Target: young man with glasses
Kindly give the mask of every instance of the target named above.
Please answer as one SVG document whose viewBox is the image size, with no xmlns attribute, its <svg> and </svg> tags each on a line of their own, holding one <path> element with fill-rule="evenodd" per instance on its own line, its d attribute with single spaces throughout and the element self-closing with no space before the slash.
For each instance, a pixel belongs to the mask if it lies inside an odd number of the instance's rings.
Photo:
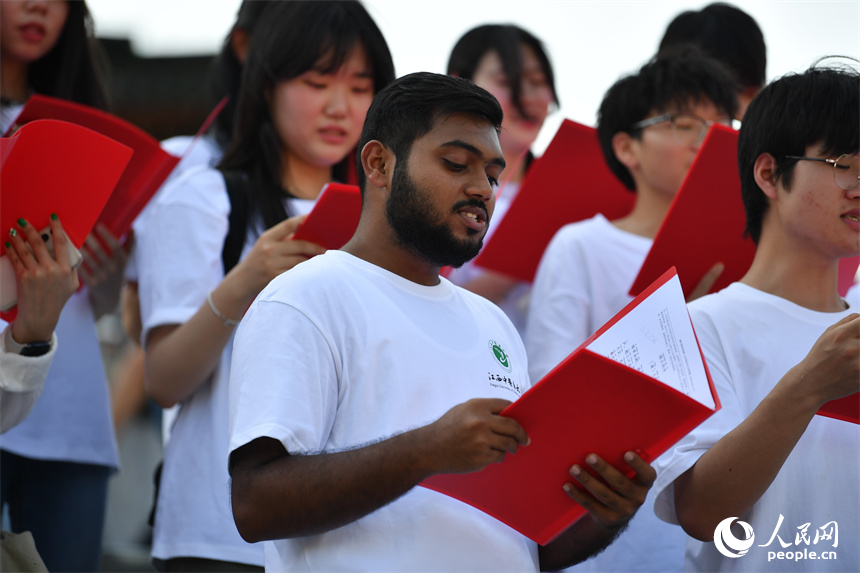
<svg viewBox="0 0 860 573">
<path fill-rule="evenodd" d="M 565 226 L 557 233 L 544 254 L 534 283 L 525 337 L 531 379 L 537 381 L 633 299 L 627 294 L 652 244 L 655 235 L 712 122 L 729 124 L 737 106 L 736 90 L 730 72 L 692 47 L 651 60 L 635 74 L 620 79 L 606 94 L 599 110 L 597 130 L 606 160 L 615 175 L 638 197 L 631 213 L 620 220 L 609 221 L 600 213 L 591 219 Z M 684 534 L 662 523 L 649 511 L 642 511 L 632 520 L 628 530 L 607 551 L 575 568 L 579 571 L 683 571 Z"/>
<path fill-rule="evenodd" d="M 680 442 L 669 457 L 659 459 L 655 510 L 662 519 L 681 525 L 688 534 L 687 565 L 693 571 L 860 571 L 860 426 L 815 414 L 824 403 L 860 390 L 860 315 L 836 292 L 839 259 L 860 254 L 860 194 L 857 153 L 860 146 L 860 73 L 854 70 L 815 67 L 803 73 L 785 76 L 766 87 L 751 103 L 739 136 L 739 162 L 748 233 L 758 246 L 751 269 L 739 282 L 690 304 L 690 312 L 723 408 Z M 732 536 L 746 543 L 747 553 L 726 557 L 715 542 L 730 539 L 717 525 L 741 519 Z"/>
</svg>

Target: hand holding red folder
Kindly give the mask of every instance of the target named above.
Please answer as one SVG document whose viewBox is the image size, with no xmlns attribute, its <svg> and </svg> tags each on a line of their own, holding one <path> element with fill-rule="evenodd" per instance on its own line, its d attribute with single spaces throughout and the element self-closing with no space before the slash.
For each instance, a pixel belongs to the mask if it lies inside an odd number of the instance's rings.
<svg viewBox="0 0 860 573">
<path fill-rule="evenodd" d="M 62 219 L 67 236 L 75 247 L 80 249 L 132 155 L 132 149 L 88 129 L 64 121 L 42 120 L 32 122 L 19 130 L 12 137 L 0 139 L 0 185 L 3 191 L 0 197 L 0 228 L 5 232 L 14 226 L 18 218 L 25 218 L 37 231 L 48 227 L 51 214 L 55 213 Z M 14 305 L 14 289 L 8 287 L 9 277 L 3 275 L 3 300 L 10 298 Z M 0 243 L 0 255 L 5 254 L 5 246 Z"/>
<path fill-rule="evenodd" d="M 587 512 L 569 498 L 561 486 L 571 481 L 569 470 L 574 463 L 587 468 L 586 457 L 593 452 L 615 468 L 628 468 L 623 456 L 631 450 L 640 452 L 646 462 L 654 459 L 721 407 L 688 315 L 676 272 L 672 268 L 502 413 L 516 419 L 530 436 L 531 444 L 499 464 L 488 466 L 483 471 L 469 474 L 438 474 L 420 484 L 473 505 L 507 524 L 538 543 L 547 544 Z"/>
<path fill-rule="evenodd" d="M 336 183 L 330 183 L 324 187 L 313 209 L 295 232 L 293 239 L 309 241 L 320 245 L 327 249 L 339 249 L 351 239 L 357 229 L 361 211 L 361 197 L 359 188 L 354 185 L 348 185 Z"/>
</svg>

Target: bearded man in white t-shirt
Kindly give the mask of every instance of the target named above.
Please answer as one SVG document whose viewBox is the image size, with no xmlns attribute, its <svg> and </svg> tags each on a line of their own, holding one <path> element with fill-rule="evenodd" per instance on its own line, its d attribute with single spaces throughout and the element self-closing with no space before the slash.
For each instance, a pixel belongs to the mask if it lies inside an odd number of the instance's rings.
<svg viewBox="0 0 860 573">
<path fill-rule="evenodd" d="M 361 220 L 355 235 L 344 248 L 314 258 L 275 279 L 253 303 L 237 332 L 230 383 L 232 504 L 238 530 L 247 541 L 265 540 L 266 568 L 279 571 L 450 571 L 555 569 L 584 558 L 609 543 L 642 503 L 655 477 L 653 469 L 632 452 L 627 458 L 636 475 L 631 479 L 596 456 L 587 458 L 601 479 L 574 465 L 566 490 L 572 503 L 581 503 L 590 513 L 556 540 L 542 548 L 476 508 L 417 485 L 432 474 L 478 471 L 529 444 L 529 437 L 516 421 L 498 414 L 529 387 L 525 351 L 515 328 L 499 308 L 439 277 L 439 267 L 461 265 L 478 253 L 494 206 L 494 188 L 505 165 L 498 138 L 502 115 L 496 99 L 464 79 L 420 72 L 399 79 L 377 94 L 368 112 L 359 147 L 359 172 L 363 198 Z"/>
<path fill-rule="evenodd" d="M 860 315 L 837 292 L 839 259 L 860 254 L 860 188 L 858 184 L 858 132 L 860 128 L 860 75 L 856 70 L 814 67 L 801 74 L 790 74 L 768 85 L 749 105 L 739 136 L 739 162 L 748 233 L 758 246 L 752 266 L 741 280 L 688 306 L 723 408 L 678 443 L 671 454 L 654 463 L 658 470 L 655 510 L 662 519 L 681 525 L 691 537 L 686 550 L 687 571 L 859 571 L 860 563 L 860 425 L 815 414 L 826 402 L 856 393 L 860 387 Z"/>
</svg>

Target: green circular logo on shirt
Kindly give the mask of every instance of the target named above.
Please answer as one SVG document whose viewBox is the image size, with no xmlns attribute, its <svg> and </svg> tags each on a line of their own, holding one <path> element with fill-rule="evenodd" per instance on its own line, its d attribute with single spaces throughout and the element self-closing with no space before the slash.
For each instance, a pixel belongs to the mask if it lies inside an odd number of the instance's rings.
<svg viewBox="0 0 860 573">
<path fill-rule="evenodd" d="M 493 340 L 489 340 L 489 347 L 492 352 L 494 357 L 496 360 L 506 372 L 511 372 L 511 369 L 509 357 L 505 351 L 499 343 Z"/>
</svg>

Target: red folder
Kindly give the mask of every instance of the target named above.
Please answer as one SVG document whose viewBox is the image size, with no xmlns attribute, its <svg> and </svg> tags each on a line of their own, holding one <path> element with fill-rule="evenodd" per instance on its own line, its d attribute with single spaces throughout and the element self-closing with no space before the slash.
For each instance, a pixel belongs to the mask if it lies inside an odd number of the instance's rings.
<svg viewBox="0 0 860 573">
<path fill-rule="evenodd" d="M 493 516 L 539 544 L 547 544 L 587 513 L 562 490 L 563 483 L 574 482 L 568 471 L 575 462 L 586 469 L 585 456 L 593 451 L 618 469 L 630 467 L 622 460 L 625 452 L 635 450 L 647 461 L 652 461 L 721 407 L 697 340 L 690 360 L 701 366 L 715 408 L 709 407 L 645 373 L 592 351 L 587 348 L 660 288 L 662 296 L 668 296 L 676 316 L 683 316 L 684 323 L 673 328 L 692 330 L 680 285 L 672 268 L 502 413 L 517 420 L 529 435 L 532 444 L 509 456 L 500 464 L 492 464 L 479 472 L 460 474 L 438 474 L 424 481 L 421 485 L 463 501 Z M 636 343 L 644 347 L 643 336 L 658 345 L 663 339 L 659 333 L 654 340 L 637 321 L 634 329 L 625 324 L 623 333 L 631 343 L 624 350 L 636 352 Z"/>
<path fill-rule="evenodd" d="M 17 218 L 23 217 L 38 230 L 48 227 L 51 213 L 59 215 L 66 233 L 75 247 L 80 248 L 93 226 L 132 156 L 132 149 L 89 129 L 68 122 L 52 120 L 38 120 L 26 125 L 10 137 L 0 139 L 0 189 L 0 229 L 4 233 L 16 225 Z M 0 243 L 0 255 L 6 254 L 5 244 Z"/>
<path fill-rule="evenodd" d="M 556 232 L 565 224 L 587 219 L 600 212 L 609 219 L 619 218 L 631 211 L 636 195 L 627 190 L 608 168 L 601 150 L 596 130 L 566 119 L 541 158 L 528 172 L 506 215 L 475 260 L 476 265 L 528 282 L 532 281 L 544 250 Z"/>
<path fill-rule="evenodd" d="M 295 232 L 293 239 L 309 241 L 320 245 L 328 249 L 339 249 L 351 239 L 357 228 L 361 211 L 361 197 L 358 186 L 336 183 L 330 183 L 324 187 L 312 210 Z"/>
<path fill-rule="evenodd" d="M 156 140 L 139 128 L 109 113 L 80 104 L 34 93 L 28 100 L 12 129 L 35 119 L 54 119 L 66 121 L 86 127 L 117 141 L 132 149 L 134 154 L 98 220 L 106 225 L 117 238 L 128 232 L 133 221 L 181 159 L 164 151 Z"/>
<path fill-rule="evenodd" d="M 39 120 L 26 125 L 10 137 L 0 139 L 0 185 L 2 192 L 0 203 L 0 228 L 4 232 L 15 225 L 18 218 L 22 216 L 38 229 L 48 226 L 51 213 L 59 214 L 66 233 L 77 248 L 81 247 L 132 156 L 132 150 L 126 146 L 87 128 L 63 121 Z M 0 255 L 5 254 L 5 245 L 0 244 Z"/>
<path fill-rule="evenodd" d="M 741 278 L 749 268 L 755 253 L 753 241 L 743 236 L 746 223 L 740 188 L 740 180 L 737 163 L 737 147 L 738 131 L 718 124 L 712 127 L 685 178 L 655 238 L 652 246 L 629 292 L 634 297 L 670 267 L 676 267 L 686 296 L 690 294 L 709 269 L 718 262 L 725 264 L 725 269 L 710 291 L 716 292 Z"/>
</svg>

